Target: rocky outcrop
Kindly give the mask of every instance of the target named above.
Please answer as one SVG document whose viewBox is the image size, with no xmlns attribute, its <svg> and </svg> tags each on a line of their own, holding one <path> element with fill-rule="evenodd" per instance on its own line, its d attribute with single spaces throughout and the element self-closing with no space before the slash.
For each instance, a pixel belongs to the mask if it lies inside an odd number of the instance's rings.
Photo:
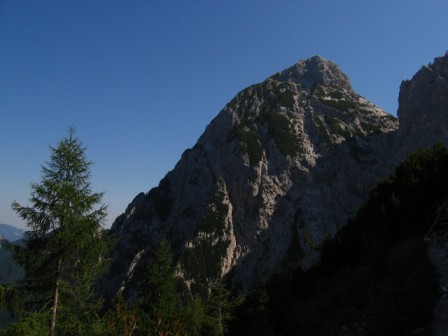
<svg viewBox="0 0 448 336">
<path fill-rule="evenodd" d="M 415 74 L 411 80 L 407 80 L 402 82 L 400 90 L 398 115 L 400 119 L 400 127 L 397 138 L 397 154 L 401 157 L 417 146 L 420 147 L 425 147 L 429 146 L 435 142 L 445 142 L 448 137 L 448 53 L 443 57 L 435 58 L 433 63 L 423 67 Z"/>
<path fill-rule="evenodd" d="M 176 166 L 160 183 L 158 187 L 136 197 L 123 215 L 117 218 L 111 230 L 119 239 L 114 255 L 107 287 L 109 295 L 113 295 L 121 288 L 131 296 L 137 295 L 140 272 L 163 235 L 170 240 L 178 265 L 179 272 L 191 287 L 227 275 L 234 287 L 244 291 L 279 269 L 290 267 L 307 268 L 316 261 L 319 246 L 336 232 L 356 211 L 378 179 L 391 173 L 393 165 L 425 139 L 424 146 L 445 137 L 443 121 L 447 119 L 445 86 L 447 56 L 420 71 L 411 81 L 403 83 L 399 111 L 401 122 L 399 132 L 397 120 L 354 92 L 347 77 L 334 63 L 317 56 L 304 61 L 240 92 L 207 127 L 195 146 L 184 153 Z M 429 110 L 424 106 L 425 97 L 417 97 L 419 91 L 432 99 Z M 420 130 L 425 127 L 430 120 L 429 132 Z"/>
<path fill-rule="evenodd" d="M 448 68 L 448 52 L 444 57 L 436 58 L 433 64 L 424 67 L 414 75 L 412 79 L 403 81 L 400 89 L 398 114 L 400 118 L 400 135 L 405 136 L 417 131 L 425 131 L 429 125 L 436 124 L 446 126 L 448 122 Z M 445 126 L 446 133 L 443 136 L 448 136 L 448 131 Z"/>
</svg>

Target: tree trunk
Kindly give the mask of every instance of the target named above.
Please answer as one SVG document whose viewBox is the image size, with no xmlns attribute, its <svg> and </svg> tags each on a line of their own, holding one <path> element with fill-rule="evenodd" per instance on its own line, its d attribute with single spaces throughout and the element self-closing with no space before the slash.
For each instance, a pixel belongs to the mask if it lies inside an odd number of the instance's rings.
<svg viewBox="0 0 448 336">
<path fill-rule="evenodd" d="M 55 336 L 56 324 L 57 313 L 59 297 L 60 279 L 60 274 L 61 270 L 62 260 L 59 258 L 57 262 L 56 280 L 53 297 L 53 302 L 51 310 L 51 319 L 50 332 L 50 336 Z"/>
</svg>

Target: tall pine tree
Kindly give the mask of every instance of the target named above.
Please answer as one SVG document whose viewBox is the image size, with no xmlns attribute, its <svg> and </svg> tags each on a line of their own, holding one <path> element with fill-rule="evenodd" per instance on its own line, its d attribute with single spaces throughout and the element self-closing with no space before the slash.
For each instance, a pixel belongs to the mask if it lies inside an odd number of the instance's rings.
<svg viewBox="0 0 448 336">
<path fill-rule="evenodd" d="M 75 130 L 71 126 L 66 137 L 55 148 L 51 147 L 51 158 L 42 168 L 42 182 L 32 184 L 31 206 L 23 206 L 16 202 L 12 202 L 12 208 L 27 222 L 28 230 L 25 234 L 25 246 L 20 249 L 14 249 L 14 256 L 25 272 L 24 280 L 20 283 L 20 288 L 24 294 L 24 316 L 29 316 L 38 312 L 42 316 L 46 316 L 48 335 L 88 334 L 93 334 L 101 328 L 96 312 L 99 304 L 93 289 L 95 282 L 103 270 L 106 261 L 104 257 L 109 244 L 102 227 L 106 214 L 106 206 L 101 204 L 103 193 L 92 192 L 90 180 L 91 175 L 90 170 L 91 163 L 86 159 L 85 148 L 75 134 Z"/>
</svg>

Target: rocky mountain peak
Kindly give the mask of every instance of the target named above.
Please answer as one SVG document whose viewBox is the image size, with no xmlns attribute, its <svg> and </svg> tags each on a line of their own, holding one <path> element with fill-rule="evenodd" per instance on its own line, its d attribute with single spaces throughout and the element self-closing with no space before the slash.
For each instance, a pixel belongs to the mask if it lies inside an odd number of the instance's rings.
<svg viewBox="0 0 448 336">
<path fill-rule="evenodd" d="M 400 124 L 399 139 L 401 142 L 414 143 L 418 143 L 423 146 L 433 143 L 435 139 L 441 136 L 448 137 L 448 51 L 444 56 L 435 58 L 433 63 L 423 67 L 409 80 L 403 81 L 400 88 L 398 115 L 400 119 Z M 412 137 L 412 142 L 407 138 Z"/>
<path fill-rule="evenodd" d="M 288 81 L 303 85 L 305 88 L 310 89 L 318 85 L 339 88 L 347 91 L 352 92 L 352 88 L 348 78 L 339 68 L 336 64 L 320 56 L 315 56 L 308 59 L 300 61 L 291 67 L 281 72 L 280 76 L 284 81 Z"/>
<path fill-rule="evenodd" d="M 116 248 L 108 288 L 110 295 L 122 288 L 129 298 L 138 295 L 139 269 L 143 269 L 162 236 L 168 238 L 172 245 L 184 280 L 192 286 L 225 276 L 230 279 L 234 287 L 244 291 L 285 265 L 308 267 L 316 260 L 320 244 L 337 231 L 355 211 L 383 169 L 382 158 L 377 149 L 383 135 L 397 130 L 397 120 L 354 92 L 346 75 L 333 63 L 316 55 L 243 90 L 232 99 L 209 125 L 194 147 L 185 151 L 175 168 L 167 174 L 158 187 L 136 197 L 124 214 L 117 218 L 110 231 L 121 238 Z"/>
</svg>

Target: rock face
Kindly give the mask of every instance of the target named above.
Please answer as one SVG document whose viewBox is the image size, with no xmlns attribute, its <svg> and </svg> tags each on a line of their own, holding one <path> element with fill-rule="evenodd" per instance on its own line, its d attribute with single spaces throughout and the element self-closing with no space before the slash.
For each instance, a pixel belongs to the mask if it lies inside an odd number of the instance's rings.
<svg viewBox="0 0 448 336">
<path fill-rule="evenodd" d="M 316 261 L 319 246 L 345 224 L 365 199 L 369 190 L 380 177 L 389 175 L 394 165 L 418 145 L 429 146 L 437 140 L 446 142 L 448 55 L 417 72 L 412 80 L 403 82 L 400 95 L 400 130 L 397 120 L 354 92 L 346 75 L 333 63 L 318 56 L 305 60 L 242 91 L 228 104 L 209 125 L 194 147 L 185 151 L 177 165 L 160 183 L 158 187 L 136 197 L 121 216 L 116 219 L 110 231 L 120 238 L 114 253 L 106 294 L 111 296 L 121 289 L 130 298 L 137 296 L 142 270 L 162 236 L 170 240 L 178 264 L 179 272 L 191 287 L 228 275 L 234 287 L 244 291 L 276 271 L 290 267 L 308 268 Z"/>
<path fill-rule="evenodd" d="M 437 141 L 446 142 L 448 135 L 448 51 L 444 57 L 436 58 L 433 63 L 423 67 L 415 74 L 411 80 L 403 81 L 400 90 L 398 115 L 400 119 L 400 128 L 398 136 L 398 144 L 402 146 L 401 151 L 408 152 L 416 143 L 420 146 L 427 146 Z"/>
</svg>

